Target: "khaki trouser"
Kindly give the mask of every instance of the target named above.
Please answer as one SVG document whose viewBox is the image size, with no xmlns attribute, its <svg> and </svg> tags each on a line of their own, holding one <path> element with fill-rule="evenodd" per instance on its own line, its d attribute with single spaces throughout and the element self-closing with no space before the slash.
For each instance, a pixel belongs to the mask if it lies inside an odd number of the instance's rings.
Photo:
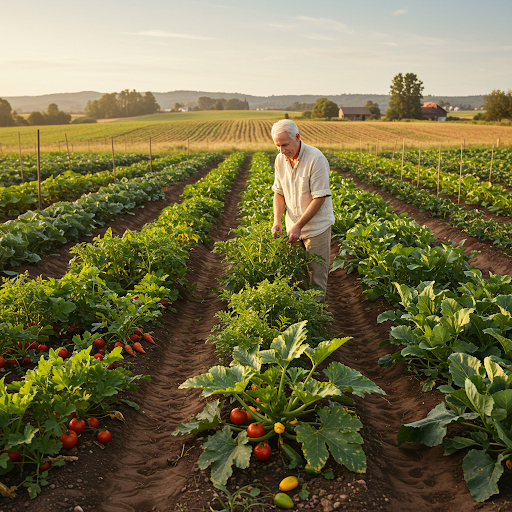
<svg viewBox="0 0 512 512">
<path fill-rule="evenodd" d="M 316 288 L 322 291 L 324 296 L 321 300 L 322 303 L 326 295 L 328 271 L 330 262 L 331 234 L 331 226 L 327 230 L 320 234 L 310 238 L 305 238 L 301 240 L 307 252 L 309 253 L 318 255 L 324 258 L 325 263 L 316 263 L 314 262 L 308 265 L 309 275 L 309 286 Z"/>
</svg>

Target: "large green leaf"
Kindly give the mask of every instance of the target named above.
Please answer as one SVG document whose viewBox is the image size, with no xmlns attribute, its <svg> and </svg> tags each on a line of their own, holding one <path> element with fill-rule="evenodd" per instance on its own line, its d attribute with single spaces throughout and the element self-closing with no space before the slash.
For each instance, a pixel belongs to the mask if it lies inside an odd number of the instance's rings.
<svg viewBox="0 0 512 512">
<path fill-rule="evenodd" d="M 309 346 L 303 342 L 306 340 L 306 330 L 305 328 L 307 321 L 303 321 L 294 324 L 289 327 L 279 336 L 272 341 L 271 345 L 271 349 L 274 349 L 277 357 L 281 366 L 286 366 L 293 360 L 300 357 L 306 349 Z"/>
<path fill-rule="evenodd" d="M 244 430 L 239 433 L 235 439 L 232 438 L 231 429 L 227 426 L 214 435 L 209 437 L 203 446 L 204 450 L 200 456 L 198 462 L 199 469 L 205 469 L 211 465 L 211 482 L 225 485 L 233 472 L 232 467 L 234 463 L 240 470 L 249 467 L 252 450 L 252 446 L 247 445 L 248 441 L 247 432 Z"/>
<path fill-rule="evenodd" d="M 463 353 L 453 353 L 448 358 L 450 362 L 449 368 L 453 378 L 454 384 L 461 388 L 464 388 L 466 379 L 475 375 L 485 375 L 485 369 L 479 359 L 473 356 Z"/>
<path fill-rule="evenodd" d="M 496 429 L 498 436 L 507 446 L 510 450 L 512 447 L 511 433 L 506 431 L 504 427 L 502 425 L 499 420 L 493 420 L 494 425 Z"/>
<path fill-rule="evenodd" d="M 318 365 L 323 361 L 336 350 L 349 340 L 353 338 L 349 337 L 346 337 L 344 338 L 338 338 L 328 341 L 324 341 L 318 344 L 314 349 L 310 347 L 306 347 L 305 353 L 311 360 L 313 364 Z"/>
<path fill-rule="evenodd" d="M 499 307 L 502 313 L 507 313 L 512 316 L 512 296 L 508 295 L 501 295 L 497 297 L 496 297 L 495 301 L 496 303 Z"/>
<path fill-rule="evenodd" d="M 506 355 L 508 355 L 512 354 L 512 340 L 506 338 L 497 332 L 496 333 L 494 329 L 485 329 L 484 332 L 488 334 L 490 334 L 498 340 L 501 344 Z"/>
<path fill-rule="evenodd" d="M 507 377 L 507 375 L 501 366 L 489 357 L 484 358 L 484 366 L 486 370 L 487 376 L 492 383 L 495 377 Z"/>
<path fill-rule="evenodd" d="M 203 389 L 202 396 L 209 396 L 213 394 L 226 393 L 238 393 L 244 391 L 251 378 L 255 373 L 253 369 L 237 365 L 233 367 L 229 368 L 221 366 L 215 366 L 211 368 L 209 372 L 189 379 L 179 386 L 180 389 L 187 388 L 194 388 Z"/>
<path fill-rule="evenodd" d="M 361 374 L 361 373 L 338 362 L 332 362 L 324 372 L 331 382 L 343 391 L 350 392 L 358 396 L 363 397 L 365 393 L 373 393 L 386 394 L 382 389 L 377 386 L 374 382 Z"/>
<path fill-rule="evenodd" d="M 473 449 L 468 452 L 463 461 L 463 466 L 464 476 L 470 492 L 475 501 L 479 502 L 483 502 L 491 496 L 499 493 L 497 483 L 504 471 L 504 469 L 501 463 L 504 458 L 502 454 L 498 454 L 498 459 L 496 460 L 482 450 Z"/>
<path fill-rule="evenodd" d="M 482 418 L 486 416 L 490 416 L 492 412 L 494 405 L 494 400 L 492 396 L 481 394 L 478 391 L 474 383 L 470 379 L 466 379 L 465 384 L 465 390 L 468 397 L 471 402 L 473 410 L 479 414 Z"/>
<path fill-rule="evenodd" d="M 446 438 L 444 441 L 444 447 L 445 455 L 450 455 L 462 449 L 466 448 L 470 446 L 482 446 L 477 442 L 470 438 L 456 436 L 452 438 Z"/>
<path fill-rule="evenodd" d="M 348 413 L 340 405 L 334 404 L 330 407 L 325 407 L 318 411 L 321 426 L 317 429 L 305 423 L 301 423 L 296 427 L 297 439 L 302 444 L 305 457 L 312 468 L 318 471 L 324 466 L 329 456 L 329 451 L 337 462 L 344 465 L 351 471 L 362 473 L 366 472 L 366 458 L 361 446 L 363 440 L 357 432 L 362 425 L 358 418 Z"/>
<path fill-rule="evenodd" d="M 257 372 L 259 372 L 261 368 L 261 359 L 258 353 L 259 346 L 257 345 L 248 350 L 237 346 L 233 349 L 233 360 L 243 366 L 248 366 L 252 368 Z"/>
<path fill-rule="evenodd" d="M 411 442 L 422 443 L 431 447 L 441 444 L 447 431 L 447 426 L 451 423 L 456 421 L 460 417 L 451 410 L 446 408 L 445 403 L 440 403 L 428 413 L 427 417 L 421 420 L 400 426 L 397 437 L 398 447 L 405 442 Z"/>
<path fill-rule="evenodd" d="M 503 389 L 505 390 L 498 391 L 492 395 L 495 403 L 495 406 L 505 410 L 508 416 L 512 416 L 512 389 Z"/>
<path fill-rule="evenodd" d="M 217 426 L 221 425 L 221 409 L 224 402 L 220 402 L 219 400 L 215 400 L 215 401 L 207 403 L 203 411 L 193 418 L 186 424 L 180 423 L 172 435 L 176 435 L 181 434 L 185 435 L 217 427 Z"/>
<path fill-rule="evenodd" d="M 300 385 L 293 388 L 293 394 L 299 398 L 304 404 L 310 404 L 323 398 L 331 397 L 343 394 L 342 393 L 337 386 L 330 382 L 320 382 L 314 379 L 310 379 L 305 386 Z"/>
</svg>

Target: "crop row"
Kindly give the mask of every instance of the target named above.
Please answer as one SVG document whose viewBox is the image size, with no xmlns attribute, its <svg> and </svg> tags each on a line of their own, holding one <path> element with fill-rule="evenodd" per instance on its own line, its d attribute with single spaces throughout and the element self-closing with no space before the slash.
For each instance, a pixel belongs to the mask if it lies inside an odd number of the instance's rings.
<svg viewBox="0 0 512 512">
<path fill-rule="evenodd" d="M 197 242 L 206 240 L 208 231 L 223 208 L 222 198 L 228 191 L 245 158 L 242 153 L 233 154 L 194 186 L 185 187 L 183 202 L 166 208 L 155 222 L 146 226 L 139 232 L 126 231 L 122 238 L 112 237 L 108 231 L 104 238 L 97 237 L 92 244 L 81 244 L 75 248 L 76 258 L 70 265 L 68 273 L 61 279 L 31 280 L 25 274 L 6 281 L 0 290 L 0 350 L 8 359 L 0 357 L 0 363 L 22 373 L 26 358 L 37 366 L 27 371 L 23 379 L 5 385 L 5 377 L 0 382 L 0 474 L 4 474 L 19 466 L 25 469 L 24 482 L 31 497 L 35 497 L 47 483 L 47 461 L 60 466 L 66 457 L 57 455 L 63 446 L 70 447 L 67 430 L 70 415 L 76 413 L 79 421 L 92 413 L 112 411 L 112 403 L 122 402 L 137 407 L 133 402 L 117 398 L 116 394 L 123 389 L 135 391 L 134 376 L 122 366 L 122 348 L 135 356 L 139 337 L 145 323 L 156 321 L 166 307 L 178 297 L 177 287 L 184 282 L 189 252 Z M 61 332 L 76 333 L 70 342 Z M 48 350 L 48 344 L 62 347 Z M 151 337 L 145 333 L 143 338 L 151 341 Z"/>
<path fill-rule="evenodd" d="M 116 180 L 112 170 L 83 175 L 68 170 L 56 176 L 51 176 L 41 183 L 41 202 L 48 205 L 55 202 L 78 197 L 85 193 L 95 191 L 100 187 L 113 183 L 118 179 L 139 177 L 148 173 L 151 169 L 155 172 L 163 169 L 168 166 L 182 161 L 189 158 L 184 154 L 159 158 L 151 164 L 146 161 L 135 163 L 128 167 L 116 167 Z M 38 203 L 38 181 L 30 181 L 4 188 L 0 188 L 0 216 L 16 216 L 29 210 L 37 209 Z"/>
<path fill-rule="evenodd" d="M 272 198 L 271 186 L 273 173 L 266 153 L 254 154 L 246 191 L 241 204 L 240 227 L 233 231 L 239 236 L 225 242 L 217 242 L 214 250 L 225 255 L 228 276 L 221 280 L 225 286 L 220 296 L 228 303 L 228 309 L 218 313 L 219 322 L 208 341 L 215 343 L 220 360 L 231 365 L 211 367 L 207 373 L 189 379 L 179 387 L 201 389 L 204 396 L 223 395 L 235 401 L 237 406 L 229 415 L 229 421 L 224 421 L 221 413 L 224 402 L 217 400 L 207 404 L 205 411 L 185 424 L 180 424 L 174 434 L 188 434 L 217 428 L 216 432 L 207 438 L 198 463 L 202 470 L 211 465 L 211 481 L 221 490 L 235 467 L 249 468 L 252 456 L 261 461 L 269 459 L 273 452 L 279 452 L 289 469 L 302 468 L 307 473 L 317 475 L 321 473 L 330 455 L 339 463 L 356 472 L 365 472 L 366 461 L 359 432 L 362 425 L 355 412 L 346 407 L 354 404 L 348 393 L 360 396 L 370 392 L 384 393 L 373 383 L 358 372 L 334 361 L 322 372 L 327 379 L 316 380 L 318 366 L 350 338 L 330 339 L 328 327 L 333 318 L 318 300 L 321 292 L 299 286 L 304 277 L 304 266 L 313 258 L 301 248 L 290 245 L 285 237 L 274 238 L 271 234 Z M 293 506 L 292 498 L 281 493 L 274 497 L 274 504 Z M 280 489 L 287 491 L 295 488 L 297 479 L 291 476 L 292 486 Z M 320 401 L 327 398 L 331 400 L 327 407 Z"/>
<path fill-rule="evenodd" d="M 469 490 L 476 501 L 482 501 L 499 492 L 497 483 L 512 454 L 510 440 L 512 433 L 512 341 L 507 336 L 512 328 L 511 276 L 492 275 L 487 281 L 468 261 L 473 255 L 465 256 L 460 245 L 435 241 L 434 233 L 405 216 L 396 216 L 381 198 L 361 192 L 354 192 L 354 201 L 344 201 L 334 215 L 343 220 L 343 229 L 335 229 L 341 241 L 340 255 L 334 259 L 333 270 L 343 268 L 350 272 L 356 269 L 362 278 L 363 291 L 371 301 L 383 296 L 397 308 L 380 315 L 379 322 L 391 320 L 393 324 L 387 344 L 398 345 L 398 351 L 381 358 L 378 364 L 388 368 L 395 360 L 405 364 L 423 383 L 423 391 L 429 391 L 435 386 L 446 395 L 445 402 L 437 406 L 425 419 L 401 427 L 398 434 L 398 445 L 407 441 L 422 442 L 429 446 L 441 444 L 447 433 L 447 425 L 453 423 L 461 424 L 466 431 L 444 441 L 445 451 L 449 454 L 471 447 L 464 459 L 464 474 Z M 330 157 L 332 165 L 343 168 L 335 157 Z"/>
<path fill-rule="evenodd" d="M 123 178 L 116 183 L 102 187 L 96 192 L 85 194 L 73 202 L 58 202 L 41 211 L 30 211 L 0 226 L 0 268 L 9 265 L 14 267 L 26 263 L 35 263 L 41 259 L 39 255 L 47 252 L 51 249 L 90 234 L 91 230 L 145 202 L 164 198 L 162 189 L 186 178 L 195 172 L 220 159 L 220 154 L 210 153 L 190 159 L 183 162 L 130 180 Z"/>
<path fill-rule="evenodd" d="M 90 174 L 111 169 L 113 165 L 111 156 L 94 153 L 88 154 L 71 154 L 69 158 L 61 153 L 41 154 L 40 161 L 40 173 L 42 181 L 51 176 L 55 177 L 65 172 L 70 171 L 79 174 Z M 22 158 L 22 168 L 18 156 L 6 155 L 0 157 L 0 187 L 7 187 L 20 184 L 26 181 L 37 181 L 37 156 L 24 154 Z M 118 154 L 115 158 L 115 166 L 128 166 L 141 161 L 149 160 L 149 154 Z M 23 169 L 23 181 L 20 175 Z"/>
<path fill-rule="evenodd" d="M 512 229 L 510 224 L 498 222 L 492 219 L 484 220 L 484 213 L 478 209 L 467 210 L 462 206 L 455 204 L 448 199 L 438 197 L 424 189 L 419 189 L 411 183 L 390 178 L 383 174 L 374 171 L 367 166 L 362 166 L 351 161 L 344 159 L 345 152 L 335 154 L 339 156 L 326 154 L 332 166 L 345 172 L 349 172 L 366 182 L 389 192 L 396 197 L 417 207 L 422 211 L 428 211 L 432 217 L 436 217 L 448 219 L 450 223 L 472 236 L 484 242 L 490 242 L 506 254 L 512 254 Z"/>
</svg>

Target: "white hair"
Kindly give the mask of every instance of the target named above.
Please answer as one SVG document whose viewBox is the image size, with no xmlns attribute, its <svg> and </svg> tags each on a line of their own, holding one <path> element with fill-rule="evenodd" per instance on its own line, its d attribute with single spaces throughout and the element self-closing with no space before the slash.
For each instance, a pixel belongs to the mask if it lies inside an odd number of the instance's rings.
<svg viewBox="0 0 512 512">
<path fill-rule="evenodd" d="M 287 132 L 291 138 L 295 138 L 298 133 L 299 135 L 299 130 L 296 124 L 292 121 L 288 119 L 283 119 L 273 124 L 271 132 L 272 139 L 274 139 L 276 135 L 283 132 Z"/>
</svg>

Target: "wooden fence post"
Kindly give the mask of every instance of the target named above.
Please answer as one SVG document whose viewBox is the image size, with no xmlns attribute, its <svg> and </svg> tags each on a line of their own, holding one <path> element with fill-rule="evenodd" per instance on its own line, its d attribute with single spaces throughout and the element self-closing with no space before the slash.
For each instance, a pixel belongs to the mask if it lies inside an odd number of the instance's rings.
<svg viewBox="0 0 512 512">
<path fill-rule="evenodd" d="M 421 140 L 420 142 L 419 151 L 418 166 L 417 183 L 417 187 L 419 188 L 420 173 L 421 163 Z"/>
<path fill-rule="evenodd" d="M 37 130 L 37 169 L 38 191 L 38 209 L 41 210 L 41 204 L 42 206 L 41 197 L 41 184 L 40 163 L 40 132 L 41 131 Z"/>
<path fill-rule="evenodd" d="M 116 175 L 115 160 L 114 149 L 114 145 L 113 136 L 111 136 L 112 154 L 113 168 L 114 184 L 116 184 Z"/>
<path fill-rule="evenodd" d="M 492 150 L 491 159 L 489 175 L 489 182 L 490 186 L 492 184 L 491 177 L 493 162 L 493 155 L 494 145 L 492 145 Z"/>
<path fill-rule="evenodd" d="M 20 172 L 21 178 L 22 184 L 24 180 L 23 175 L 23 165 L 22 158 L 21 141 L 20 132 L 18 132 L 19 144 L 19 150 L 20 168 Z"/>
<path fill-rule="evenodd" d="M 439 190 L 440 178 L 441 160 L 441 144 L 440 142 L 439 149 L 438 167 L 437 182 L 437 191 L 436 195 L 439 196 Z"/>
<path fill-rule="evenodd" d="M 461 187 L 462 177 L 463 157 L 463 144 L 461 144 L 461 148 L 460 167 L 459 181 L 458 194 L 458 204 L 460 204 Z"/>
</svg>

